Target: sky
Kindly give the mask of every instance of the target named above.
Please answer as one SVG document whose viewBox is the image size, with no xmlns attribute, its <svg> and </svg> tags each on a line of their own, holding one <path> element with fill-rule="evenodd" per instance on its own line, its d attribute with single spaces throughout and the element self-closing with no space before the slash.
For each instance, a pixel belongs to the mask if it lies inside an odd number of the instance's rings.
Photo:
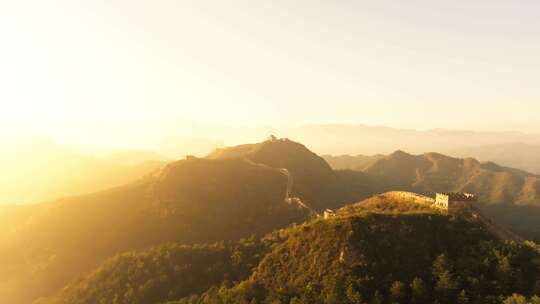
<svg viewBox="0 0 540 304">
<path fill-rule="evenodd" d="M 196 135 L 200 125 L 257 126 L 289 127 L 321 123 L 363 124 L 419 129 L 437 128 L 500 131 L 540 132 L 540 55 L 540 2 L 532 0 L 515 1 L 501 0 L 449 1 L 440 0 L 380 1 L 280 1 L 235 0 L 225 1 L 59 0 L 0 0 L 0 136 L 44 135 L 67 142 L 101 145 L 139 145 L 179 133 Z"/>
</svg>

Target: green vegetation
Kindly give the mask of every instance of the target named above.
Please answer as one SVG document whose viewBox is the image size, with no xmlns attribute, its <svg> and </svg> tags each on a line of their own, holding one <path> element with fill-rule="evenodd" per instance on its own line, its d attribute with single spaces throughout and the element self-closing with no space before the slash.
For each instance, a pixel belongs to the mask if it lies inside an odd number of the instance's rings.
<svg viewBox="0 0 540 304">
<path fill-rule="evenodd" d="M 358 205 L 340 210 L 336 217 L 326 220 L 320 218 L 273 233 L 259 241 L 252 239 L 233 244 L 192 247 L 173 245 L 113 259 L 88 278 L 67 289 L 60 303 L 158 303 L 168 299 L 170 304 L 265 304 L 284 303 L 290 304 L 425 303 L 517 303 L 523 299 L 535 301 L 540 293 L 540 253 L 533 243 L 525 244 L 502 242 L 488 232 L 478 219 L 464 215 L 444 215 L 424 205 L 397 201 L 385 196 L 377 196 Z M 136 297 L 129 300 L 120 297 L 135 286 L 152 286 L 147 289 L 140 287 Z M 187 262 L 188 271 L 173 275 L 175 267 L 182 267 Z M 142 263 L 147 274 L 137 274 L 137 265 Z M 155 298 L 143 298 L 152 294 Z M 186 259 L 185 250 L 190 253 Z M 158 285 L 155 280 L 162 278 Z M 116 297 L 117 302 L 109 302 Z"/>
<path fill-rule="evenodd" d="M 524 237 L 540 243 L 540 226 L 539 222 L 540 216 L 540 206 L 526 205 L 499 204 L 495 205 L 486 205 L 480 205 L 483 213 L 490 217 L 495 219 L 499 223 L 511 227 L 517 233 L 518 233 Z"/>
<path fill-rule="evenodd" d="M 540 267 L 532 261 L 539 256 L 534 250 L 524 245 L 499 243 L 478 224 L 465 219 L 433 214 L 368 214 L 340 217 L 330 221 L 317 221 L 305 227 L 306 233 L 291 236 L 285 243 L 268 255 L 258 267 L 255 282 L 263 285 L 269 294 L 265 298 L 278 299 L 283 303 L 297 299 L 302 303 L 355 303 L 347 299 L 347 293 L 371 302 L 381 300 L 385 303 L 395 302 L 399 298 L 399 303 L 405 303 L 437 300 L 442 303 L 454 303 L 460 296 L 472 302 L 483 303 L 497 303 L 500 298 L 515 292 L 527 295 L 535 294 L 540 276 Z"/>
<path fill-rule="evenodd" d="M 201 245 L 185 246 L 172 244 L 160 246 L 146 251 L 125 253 L 108 260 L 88 277 L 73 284 L 64 289 L 60 295 L 47 301 L 43 300 L 44 303 L 64 304 L 93 303 L 128 303 L 132 304 L 159 303 L 184 297 L 196 293 L 204 292 L 211 287 L 226 282 L 237 283 L 248 278 L 254 268 L 269 249 L 272 242 L 268 238 L 262 241 L 251 238 L 232 243 L 221 242 L 213 245 Z"/>
</svg>

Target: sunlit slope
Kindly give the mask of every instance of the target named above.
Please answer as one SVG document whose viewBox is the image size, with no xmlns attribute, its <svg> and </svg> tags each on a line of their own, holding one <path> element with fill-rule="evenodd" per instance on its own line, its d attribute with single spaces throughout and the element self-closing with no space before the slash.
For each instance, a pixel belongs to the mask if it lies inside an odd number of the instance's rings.
<svg viewBox="0 0 540 304">
<path fill-rule="evenodd" d="M 290 172 L 294 182 L 292 189 L 292 195 L 298 197 L 314 209 L 319 211 L 329 208 L 337 208 L 371 194 L 371 190 L 361 185 L 356 185 L 352 187 L 335 172 L 331 168 L 324 159 L 312 152 L 302 144 L 286 139 L 271 139 L 261 143 L 244 145 L 234 147 L 219 149 L 210 154 L 208 158 L 213 159 L 244 158 L 254 162 L 267 165 L 274 168 L 285 168 Z"/>
<path fill-rule="evenodd" d="M 144 248 L 166 242 L 197 243 L 233 239 L 255 235 L 260 235 L 293 222 L 300 222 L 306 219 L 308 212 L 300 206 L 285 202 L 287 178 L 281 171 L 239 159 L 214 160 L 191 158 L 170 164 L 158 174 L 129 185 L 94 194 L 63 199 L 48 205 L 42 210 L 35 214 L 0 244 L 0 253 L 3 264 L 0 273 L 0 299 L 12 299 L 17 303 L 27 303 L 36 297 L 48 295 L 83 273 L 94 268 L 106 258 L 123 251 Z"/>
</svg>

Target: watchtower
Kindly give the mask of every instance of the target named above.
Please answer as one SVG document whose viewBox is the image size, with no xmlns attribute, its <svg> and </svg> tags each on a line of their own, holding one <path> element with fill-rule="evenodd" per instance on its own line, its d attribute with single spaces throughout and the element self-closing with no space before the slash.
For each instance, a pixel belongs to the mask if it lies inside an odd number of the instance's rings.
<svg viewBox="0 0 540 304">
<path fill-rule="evenodd" d="M 436 193 L 435 203 L 435 207 L 448 211 L 453 209 L 471 206 L 473 202 L 475 202 L 478 200 L 474 194 L 457 192 L 451 192 L 449 193 Z"/>
</svg>

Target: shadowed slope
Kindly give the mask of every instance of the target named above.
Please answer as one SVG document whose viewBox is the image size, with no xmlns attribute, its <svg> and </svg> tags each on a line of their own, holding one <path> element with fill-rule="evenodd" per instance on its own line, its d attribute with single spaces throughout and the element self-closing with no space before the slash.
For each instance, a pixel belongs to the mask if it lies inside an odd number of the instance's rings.
<svg viewBox="0 0 540 304">
<path fill-rule="evenodd" d="M 309 150 L 304 145 L 285 139 L 275 139 L 256 144 L 243 145 L 229 148 L 219 149 L 210 154 L 208 158 L 214 159 L 233 158 L 245 158 L 257 163 L 264 164 L 274 168 L 286 168 L 292 175 L 294 179 L 294 184 L 291 195 L 299 197 L 302 201 L 316 210 L 321 211 L 327 208 L 337 208 L 359 199 L 367 194 L 365 189 L 359 188 L 350 188 L 338 174 L 332 170 L 325 160 Z"/>
<path fill-rule="evenodd" d="M 377 184 L 379 192 L 402 190 L 424 193 L 445 192 L 469 192 L 477 194 L 482 202 L 495 204 L 499 203 L 506 204 L 521 204 L 540 205 L 540 176 L 515 169 L 503 167 L 491 162 L 482 163 L 472 158 L 458 159 L 435 153 L 427 153 L 420 155 L 411 155 L 400 150 L 392 154 L 376 160 L 362 171 Z M 354 168 L 355 163 L 351 161 L 350 169 Z M 340 168 L 347 168 L 345 164 L 340 164 Z"/>
</svg>

